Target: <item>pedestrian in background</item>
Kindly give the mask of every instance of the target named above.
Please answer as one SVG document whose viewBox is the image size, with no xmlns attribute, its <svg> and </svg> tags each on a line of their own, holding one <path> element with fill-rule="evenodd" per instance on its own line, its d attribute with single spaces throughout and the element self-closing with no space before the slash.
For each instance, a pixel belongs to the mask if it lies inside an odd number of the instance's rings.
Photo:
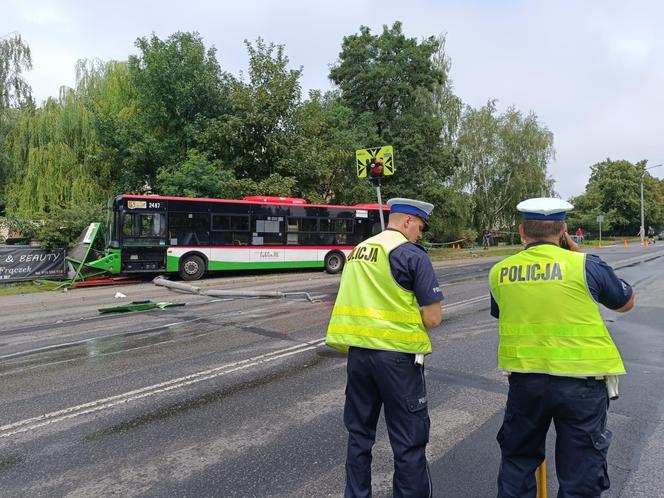
<svg viewBox="0 0 664 498">
<path fill-rule="evenodd" d="M 649 226 L 648 231 L 648 235 L 649 243 L 651 244 L 655 244 L 655 231 L 653 227 L 651 226 Z"/>
<path fill-rule="evenodd" d="M 443 297 L 431 263 L 424 249 L 416 244 L 426 229 L 433 205 L 419 200 L 396 198 L 388 201 L 390 212 L 387 229 L 359 244 L 348 257 L 326 335 L 326 344 L 347 353 L 347 381 L 344 420 L 348 433 L 345 498 L 370 497 L 372 451 L 379 416 L 382 406 L 394 458 L 393 493 L 395 497 L 432 497 L 431 479 L 425 453 L 430 428 L 424 372 L 424 356 L 432 351 L 431 344 L 426 328 L 439 326 L 442 316 L 441 302 Z"/>
<path fill-rule="evenodd" d="M 488 226 L 484 229 L 483 236 L 483 249 L 488 250 L 488 249 L 492 242 L 492 233 L 489 227 Z"/>
<path fill-rule="evenodd" d="M 580 244 L 583 242 L 583 232 L 581 228 L 582 227 L 578 227 L 576 233 L 576 242 Z"/>
<path fill-rule="evenodd" d="M 545 440 L 552 419 L 556 428 L 556 469 L 559 485 L 558 498 L 599 497 L 609 486 L 606 458 L 612 435 L 606 427 L 609 398 L 617 398 L 617 376 L 626 373 L 620 355 L 600 314 L 598 303 L 618 312 L 627 312 L 634 306 L 634 293 L 629 285 L 617 277 L 611 268 L 598 257 L 581 253 L 579 247 L 566 232 L 565 213 L 574 206 L 560 199 L 538 198 L 524 201 L 516 207 L 525 217 L 518 230 L 526 245 L 525 249 L 495 265 L 490 272 L 491 314 L 499 320 L 498 367 L 509 375 L 509 389 L 503 424 L 497 436 L 502 454 L 498 479 L 498 498 L 536 497 L 535 471 L 545 458 Z M 566 239 L 570 250 L 559 247 L 562 236 Z"/>
</svg>

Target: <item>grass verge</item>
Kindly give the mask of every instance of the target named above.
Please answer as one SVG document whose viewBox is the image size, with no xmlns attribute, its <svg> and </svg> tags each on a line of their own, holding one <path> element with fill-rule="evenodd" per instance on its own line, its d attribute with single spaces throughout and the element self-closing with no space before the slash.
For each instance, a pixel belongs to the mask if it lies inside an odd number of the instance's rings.
<svg viewBox="0 0 664 498">
<path fill-rule="evenodd" d="M 38 285 L 32 282 L 17 282 L 15 283 L 10 283 L 0 284 L 0 296 L 9 295 L 27 294 L 31 293 L 47 291 L 52 289 L 52 287 L 42 285 Z"/>
</svg>

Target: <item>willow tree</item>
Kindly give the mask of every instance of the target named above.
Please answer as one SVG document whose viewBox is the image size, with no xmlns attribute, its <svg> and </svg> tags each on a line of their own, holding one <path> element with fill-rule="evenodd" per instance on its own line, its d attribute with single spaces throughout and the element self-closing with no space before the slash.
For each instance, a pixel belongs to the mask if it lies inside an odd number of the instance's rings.
<svg viewBox="0 0 664 498">
<path fill-rule="evenodd" d="M 23 77 L 22 73 L 27 70 L 32 70 L 32 62 L 30 48 L 23 40 L 20 35 L 17 34 L 12 36 L 0 39 L 0 111 L 8 107 L 17 107 L 31 100 L 31 87 Z"/>
<path fill-rule="evenodd" d="M 92 117 L 96 143 L 95 152 L 95 159 L 103 177 L 108 179 L 109 186 L 115 193 L 126 192 L 138 192 L 151 182 L 153 173 L 150 167 L 150 140 L 145 139 L 146 132 L 138 108 L 138 92 L 126 61 L 95 61 L 84 60 L 77 64 L 77 93 Z"/>
<path fill-rule="evenodd" d="M 91 115 L 73 90 L 63 88 L 58 99 L 49 98 L 42 108 L 26 108 L 20 113 L 15 127 L 9 135 L 8 143 L 12 168 L 7 194 L 7 211 L 16 216 L 29 217 L 43 217 L 56 207 L 66 208 L 84 203 L 93 203 L 103 197 L 108 184 L 94 159 L 95 135 L 91 120 Z"/>
<path fill-rule="evenodd" d="M 23 76 L 23 72 L 32 69 L 32 64 L 30 48 L 18 34 L 11 34 L 0 39 L 0 215 L 4 214 L 6 198 L 6 186 L 11 166 L 5 145 L 6 136 L 14 126 L 19 106 L 32 103 L 31 88 Z"/>
<path fill-rule="evenodd" d="M 552 194 L 553 183 L 547 174 L 547 166 L 554 153 L 552 133 L 538 122 L 536 115 L 532 112 L 524 116 L 520 111 L 510 107 L 504 114 L 497 114 L 495 100 L 479 109 L 467 108 L 463 116 L 458 142 L 462 167 L 458 172 L 459 179 L 471 193 L 475 228 L 480 229 L 486 226 L 513 228 L 515 221 L 515 204 L 528 197 Z"/>
</svg>

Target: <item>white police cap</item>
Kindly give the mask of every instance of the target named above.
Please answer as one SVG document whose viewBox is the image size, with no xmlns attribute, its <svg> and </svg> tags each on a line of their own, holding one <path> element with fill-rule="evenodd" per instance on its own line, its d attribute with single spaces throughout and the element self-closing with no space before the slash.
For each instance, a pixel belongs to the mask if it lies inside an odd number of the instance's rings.
<svg viewBox="0 0 664 498">
<path fill-rule="evenodd" d="M 405 198 L 394 198 L 388 200 L 387 204 L 390 209 L 390 213 L 403 213 L 417 216 L 423 220 L 428 227 L 428 221 L 434 206 L 433 204 L 417 200 Z"/>
<path fill-rule="evenodd" d="M 567 212 L 575 207 L 568 202 L 558 198 L 541 197 L 528 199 L 521 202 L 517 205 L 516 209 L 523 214 L 525 220 L 531 219 L 544 220 L 564 220 Z"/>
</svg>

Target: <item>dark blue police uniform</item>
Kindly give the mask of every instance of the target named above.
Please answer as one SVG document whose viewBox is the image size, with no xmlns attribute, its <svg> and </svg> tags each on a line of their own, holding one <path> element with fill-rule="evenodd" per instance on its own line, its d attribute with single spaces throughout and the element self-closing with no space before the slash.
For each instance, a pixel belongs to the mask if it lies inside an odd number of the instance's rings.
<svg viewBox="0 0 664 498">
<path fill-rule="evenodd" d="M 344 414 L 344 422 L 349 434 L 348 450 L 346 467 L 347 477 L 345 498 L 362 498 L 371 496 L 371 456 L 381 405 L 385 410 L 385 418 L 395 465 L 393 485 L 394 497 L 432 497 L 431 481 L 424 451 L 429 438 L 429 423 L 426 388 L 423 365 L 415 365 L 415 354 L 351 347 L 348 353 L 346 399 Z M 432 265 L 423 248 L 408 241 L 390 252 L 390 264 L 393 277 L 402 288 L 414 292 L 419 305 L 424 306 L 444 300 L 435 276 Z"/>
<path fill-rule="evenodd" d="M 609 401 L 604 380 L 556 376 L 545 374 L 512 372 L 509 376 L 509 393 L 503 424 L 497 436 L 501 449 L 502 456 L 498 479 L 498 498 L 536 498 L 535 470 L 545 457 L 545 442 L 547 433 L 552 419 L 556 428 L 557 437 L 555 457 L 559 487 L 558 498 L 596 498 L 609 487 L 606 458 L 612 435 L 606 427 L 607 411 Z M 611 309 L 619 309 L 627 303 L 632 293 L 631 287 L 616 276 L 612 269 L 597 256 L 587 254 L 585 265 L 587 286 L 595 301 Z M 498 318 L 500 308 L 491 296 L 491 315 Z M 536 242 L 526 247 L 531 247 L 547 242 Z"/>
</svg>

